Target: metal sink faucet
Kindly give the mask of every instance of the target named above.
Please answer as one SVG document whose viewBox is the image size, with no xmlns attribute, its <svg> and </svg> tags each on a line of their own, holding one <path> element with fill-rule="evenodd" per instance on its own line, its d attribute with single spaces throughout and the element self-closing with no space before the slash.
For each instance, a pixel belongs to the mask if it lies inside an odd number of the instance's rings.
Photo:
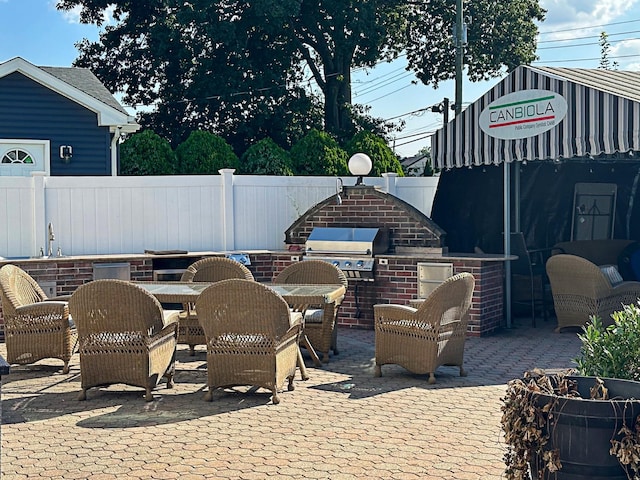
<svg viewBox="0 0 640 480">
<path fill-rule="evenodd" d="M 51 221 L 48 225 L 48 255 L 50 258 L 53 254 L 52 244 L 55 239 L 52 222 L 51 224 Z"/>
</svg>

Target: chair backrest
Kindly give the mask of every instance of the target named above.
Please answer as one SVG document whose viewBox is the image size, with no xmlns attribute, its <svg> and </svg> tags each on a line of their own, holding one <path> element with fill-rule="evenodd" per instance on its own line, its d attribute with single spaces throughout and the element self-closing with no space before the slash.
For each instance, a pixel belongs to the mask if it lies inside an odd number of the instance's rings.
<svg viewBox="0 0 640 480">
<path fill-rule="evenodd" d="M 342 284 L 346 289 L 348 286 L 348 281 L 343 271 L 334 265 L 328 262 L 321 260 L 306 260 L 291 264 L 281 271 L 274 279 L 274 283 L 281 284 Z"/>
<path fill-rule="evenodd" d="M 268 287 L 257 282 L 243 279 L 230 279 L 217 282 L 206 289 L 200 294 L 196 303 L 196 308 L 201 325 L 208 339 L 215 338 L 221 335 L 234 334 L 261 333 L 273 338 L 281 337 L 290 329 L 290 312 L 288 304 L 282 297 Z"/>
<path fill-rule="evenodd" d="M 79 336 L 85 337 L 91 334 L 104 332 L 121 333 L 133 333 L 147 335 L 153 335 L 161 330 L 164 326 L 162 306 L 155 297 L 140 287 L 129 282 L 113 279 L 103 279 L 89 282 L 78 287 L 69 300 L 69 311 L 77 327 Z"/>
<path fill-rule="evenodd" d="M 11 315 L 15 313 L 15 309 L 21 306 L 27 305 L 44 301 L 48 298 L 42 289 L 30 275 L 16 265 L 8 264 L 0 268 L 0 287 L 2 295 L 2 303 L 4 315 Z"/>
<path fill-rule="evenodd" d="M 216 282 L 228 279 L 239 279 L 254 280 L 253 274 L 246 266 L 234 260 L 224 257 L 208 257 L 197 261 L 190 265 L 181 277 L 181 281 L 186 282 Z"/>
<path fill-rule="evenodd" d="M 597 265 L 586 259 L 578 256 L 567 254 L 558 254 L 550 257 L 546 264 L 546 270 L 550 282 L 553 295 L 561 295 L 570 294 L 595 298 L 601 298 L 607 296 L 613 288 L 605 275 Z"/>
<path fill-rule="evenodd" d="M 468 320 L 472 299 L 475 282 L 473 275 L 467 272 L 463 272 L 452 276 L 436 287 L 420 306 L 416 313 L 416 317 L 421 319 L 433 325 L 451 323 L 449 322 L 459 321 L 466 327 Z"/>
</svg>

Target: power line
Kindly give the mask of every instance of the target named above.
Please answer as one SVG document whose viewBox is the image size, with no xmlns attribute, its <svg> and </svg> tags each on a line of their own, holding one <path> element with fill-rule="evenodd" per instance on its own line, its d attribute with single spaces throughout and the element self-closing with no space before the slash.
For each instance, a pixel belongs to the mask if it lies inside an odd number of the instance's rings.
<svg viewBox="0 0 640 480">
<path fill-rule="evenodd" d="M 574 59 L 552 60 L 548 60 L 542 61 L 532 62 L 532 64 L 536 64 L 559 63 L 577 62 L 592 61 L 598 61 L 602 58 L 598 57 L 596 58 L 586 58 Z M 631 54 L 629 55 L 625 55 L 611 56 L 608 58 L 612 59 L 629 58 L 640 57 L 640 54 Z"/>
<path fill-rule="evenodd" d="M 586 39 L 599 38 L 601 35 L 590 35 L 592 36 L 575 37 L 563 39 L 541 41 L 537 44 L 548 43 L 568 42 L 572 41 Z M 633 31 L 623 32 L 607 34 L 607 38 L 640 32 L 640 30 Z M 542 47 L 545 48 L 562 48 L 560 47 Z M 619 42 L 619 41 L 628 40 L 628 39 L 615 40 Z"/>
<path fill-rule="evenodd" d="M 583 30 L 593 28 L 597 28 L 610 26 L 630 23 L 639 22 L 640 19 L 633 19 L 635 20 L 630 20 L 618 22 L 603 24 L 578 27 L 567 29 L 564 28 L 556 30 L 550 30 L 542 32 L 539 32 L 539 35 L 544 35 L 557 33 L 561 33 L 573 31 Z"/>
</svg>

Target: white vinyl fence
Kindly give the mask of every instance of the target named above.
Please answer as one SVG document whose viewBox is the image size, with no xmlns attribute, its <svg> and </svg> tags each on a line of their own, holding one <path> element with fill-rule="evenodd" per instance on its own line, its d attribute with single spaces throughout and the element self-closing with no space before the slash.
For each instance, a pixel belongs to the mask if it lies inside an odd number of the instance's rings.
<svg viewBox="0 0 640 480">
<path fill-rule="evenodd" d="M 275 250 L 284 248 L 284 231 L 308 209 L 336 193 L 337 178 L 333 177 L 283 177 L 234 175 L 232 170 L 223 170 L 221 175 L 195 176 L 103 177 L 53 177 L 37 174 L 31 177 L 0 177 L 0 257 L 17 257 L 38 255 L 40 248 L 47 250 L 48 224 L 52 224 L 55 235 L 54 252 L 60 247 L 64 255 L 143 253 L 144 249 L 198 251 Z M 429 216 L 439 177 L 398 177 L 394 174 L 386 174 L 382 177 L 366 178 L 365 183 L 397 196 Z M 355 177 L 344 177 L 345 186 L 354 185 Z"/>
</svg>

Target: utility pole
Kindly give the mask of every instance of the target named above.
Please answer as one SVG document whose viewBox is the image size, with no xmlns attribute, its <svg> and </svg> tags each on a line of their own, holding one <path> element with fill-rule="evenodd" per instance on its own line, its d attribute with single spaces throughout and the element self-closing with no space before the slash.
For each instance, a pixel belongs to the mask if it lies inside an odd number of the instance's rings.
<svg viewBox="0 0 640 480">
<path fill-rule="evenodd" d="M 456 117 L 462 112 L 462 87 L 463 61 L 464 45 L 466 38 L 464 38 L 463 13 L 463 0 L 456 0 L 456 15 L 455 38 L 455 99 L 454 108 Z"/>
<path fill-rule="evenodd" d="M 431 107 L 431 111 L 435 113 L 443 113 L 443 125 L 447 125 L 449 121 L 449 116 L 450 102 L 449 98 L 445 97 L 443 101 L 438 104 Z"/>
</svg>

